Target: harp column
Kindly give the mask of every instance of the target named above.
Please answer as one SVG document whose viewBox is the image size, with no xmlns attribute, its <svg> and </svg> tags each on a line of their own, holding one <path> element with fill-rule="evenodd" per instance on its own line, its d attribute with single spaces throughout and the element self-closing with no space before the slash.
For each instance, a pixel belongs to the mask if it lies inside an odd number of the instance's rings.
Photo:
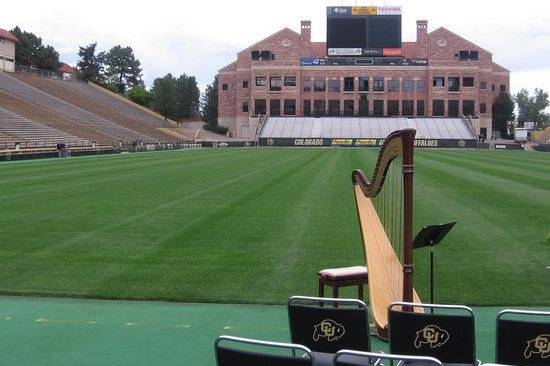
<svg viewBox="0 0 550 366">
<path fill-rule="evenodd" d="M 403 179 L 403 195 L 404 223 L 403 240 L 404 246 L 403 269 L 403 302 L 413 302 L 413 274 L 412 251 L 412 242 L 413 188 L 414 161 L 413 159 L 414 139 L 416 130 L 412 129 L 404 129 L 405 134 L 402 138 L 403 150 L 403 163 L 402 167 Z"/>
</svg>

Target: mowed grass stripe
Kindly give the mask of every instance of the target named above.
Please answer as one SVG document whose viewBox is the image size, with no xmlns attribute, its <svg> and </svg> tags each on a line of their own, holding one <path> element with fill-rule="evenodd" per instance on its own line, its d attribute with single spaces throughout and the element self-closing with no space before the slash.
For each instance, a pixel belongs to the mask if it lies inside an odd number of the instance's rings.
<svg viewBox="0 0 550 366">
<path fill-rule="evenodd" d="M 370 175 L 376 160 L 377 149 L 213 149 L 200 151 L 170 152 L 0 164 L 0 209 L 10 214 L 0 216 L 0 257 L 1 291 L 7 293 L 28 293 L 105 298 L 160 299 L 183 301 L 282 303 L 291 294 L 316 294 L 316 272 L 320 268 L 363 264 L 363 253 L 350 177 L 352 169 L 360 168 Z M 544 189 L 550 155 L 522 152 L 418 150 L 415 186 L 415 229 L 431 223 L 458 220 L 459 224 L 437 250 L 437 301 L 477 304 L 550 304 L 546 265 L 550 265 L 549 249 L 543 238 L 549 230 L 544 212 L 550 212 L 550 194 Z M 415 285 L 425 299 L 428 292 L 427 251 L 415 251 Z M 355 289 L 347 289 L 343 295 L 355 296 Z"/>
</svg>

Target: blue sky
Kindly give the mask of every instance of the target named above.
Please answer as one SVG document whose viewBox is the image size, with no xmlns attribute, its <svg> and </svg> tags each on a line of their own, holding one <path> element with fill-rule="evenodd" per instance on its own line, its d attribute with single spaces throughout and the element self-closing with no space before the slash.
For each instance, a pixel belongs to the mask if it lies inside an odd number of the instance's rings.
<svg viewBox="0 0 550 366">
<path fill-rule="evenodd" d="M 522 88 L 533 89 L 538 86 L 550 91 L 550 2 L 541 0 L 507 1 L 475 1 L 471 0 L 451 1 L 418 0 L 382 1 L 369 0 L 345 1 L 306 0 L 296 1 L 242 1 L 176 2 L 157 0 L 153 2 L 96 0 L 87 6 L 73 1 L 60 0 L 45 7 L 42 2 L 31 0 L 22 5 L 17 2 L 5 2 L 0 13 L 0 28 L 10 29 L 18 25 L 43 37 L 45 43 L 54 45 L 60 52 L 64 62 L 76 64 L 78 46 L 97 41 L 99 49 L 106 50 L 117 44 L 131 46 L 142 63 L 146 85 L 151 85 L 154 78 L 170 73 L 178 75 L 182 73 L 196 76 L 201 88 L 210 83 L 217 70 L 234 60 L 238 51 L 286 26 L 298 30 L 301 19 L 312 19 L 312 38 L 316 41 L 325 41 L 325 7 L 331 5 L 401 5 L 403 9 L 403 41 L 415 41 L 415 23 L 417 19 L 428 19 L 430 32 L 442 26 L 493 52 L 494 61 L 511 70 L 512 93 Z"/>
</svg>

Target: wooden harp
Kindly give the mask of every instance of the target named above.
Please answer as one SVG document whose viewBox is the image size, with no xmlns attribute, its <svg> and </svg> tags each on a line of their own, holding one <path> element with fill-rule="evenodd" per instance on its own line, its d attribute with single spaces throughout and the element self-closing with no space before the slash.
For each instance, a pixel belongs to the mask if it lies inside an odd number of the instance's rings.
<svg viewBox="0 0 550 366">
<path fill-rule="evenodd" d="M 413 287 L 412 232 L 413 198 L 413 184 L 414 164 L 413 157 L 415 129 L 403 129 L 391 133 L 385 140 L 379 153 L 371 180 L 360 170 L 354 170 L 352 175 L 359 222 L 369 276 L 369 293 L 371 310 L 380 338 L 387 339 L 388 319 L 388 306 L 394 301 L 421 302 Z"/>
</svg>

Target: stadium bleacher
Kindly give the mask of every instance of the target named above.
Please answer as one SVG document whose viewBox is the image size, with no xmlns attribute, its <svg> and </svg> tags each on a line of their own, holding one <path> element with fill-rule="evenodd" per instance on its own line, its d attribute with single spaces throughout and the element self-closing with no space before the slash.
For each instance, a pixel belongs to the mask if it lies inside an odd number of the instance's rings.
<svg viewBox="0 0 550 366">
<path fill-rule="evenodd" d="M 70 141 L 75 142 L 85 142 L 83 139 L 49 127 L 34 122 L 0 107 L 0 133 L 8 135 L 17 138 L 18 142 L 24 141 L 46 143 L 65 143 Z"/>
<path fill-rule="evenodd" d="M 466 120 L 459 118 L 360 118 L 325 117 L 318 118 L 310 117 L 269 117 L 264 124 L 260 134 L 260 138 L 384 138 L 393 131 L 406 128 L 412 128 L 417 130 L 416 139 L 460 139 L 475 140 L 477 137 Z"/>
<path fill-rule="evenodd" d="M 98 142 L 103 141 L 110 141 L 114 139 L 110 136 L 83 124 L 79 123 L 53 111 L 39 106 L 35 104 L 28 102 L 23 99 L 0 90 L 0 106 L 5 109 L 33 121 L 53 128 L 81 138 L 85 140 Z"/>
<path fill-rule="evenodd" d="M 52 110 L 77 122 L 84 124 L 100 131 L 110 136 L 115 140 L 128 141 L 148 141 L 152 138 L 117 124 L 58 98 L 36 88 L 5 73 L 0 73 L 0 89 L 14 95 L 18 96 L 43 108 Z"/>
<path fill-rule="evenodd" d="M 138 133 L 143 136 L 136 140 L 149 141 L 157 141 L 173 140 L 173 137 L 169 136 L 158 130 L 127 115 L 104 104 L 98 102 L 65 86 L 69 82 L 60 81 L 53 79 L 43 78 L 14 73 L 14 77 L 38 89 L 75 106 L 83 109 L 97 116 Z"/>
<path fill-rule="evenodd" d="M 80 94 L 104 105 L 123 114 L 146 124 L 151 127 L 156 128 L 166 127 L 163 120 L 139 109 L 135 106 L 124 101 L 120 100 L 97 88 L 84 82 L 76 81 L 54 81 Z"/>
</svg>

